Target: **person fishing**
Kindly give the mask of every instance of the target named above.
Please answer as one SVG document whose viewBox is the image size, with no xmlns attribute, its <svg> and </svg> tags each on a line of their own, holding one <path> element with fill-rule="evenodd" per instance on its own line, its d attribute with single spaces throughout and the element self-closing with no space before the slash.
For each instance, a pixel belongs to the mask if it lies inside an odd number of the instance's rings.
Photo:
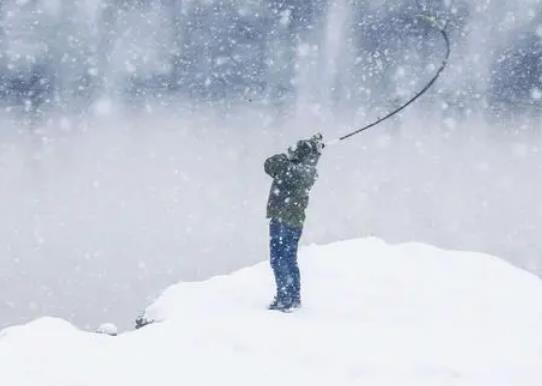
<svg viewBox="0 0 542 386">
<path fill-rule="evenodd" d="M 267 206 L 267 216 L 270 220 L 270 262 L 275 277 L 276 287 L 276 295 L 268 309 L 289 312 L 301 306 L 301 296 L 300 273 L 297 261 L 298 244 L 301 237 L 305 218 L 305 211 L 308 205 L 310 191 L 318 176 L 316 167 L 324 147 L 322 134 L 317 134 L 309 139 L 298 141 L 295 147 L 288 148 L 288 153 L 276 154 L 265 161 L 264 168 L 266 173 L 273 178 Z"/>
<path fill-rule="evenodd" d="M 269 309 L 288 312 L 301 306 L 300 283 L 300 274 L 297 262 L 297 254 L 298 244 L 302 233 L 306 210 L 309 198 L 309 193 L 318 176 L 316 167 L 324 146 L 334 145 L 372 128 L 401 112 L 423 95 L 433 86 L 447 66 L 451 51 L 449 38 L 446 31 L 447 21 L 442 25 L 435 17 L 420 15 L 420 19 L 427 22 L 441 34 L 446 49 L 444 59 L 434 75 L 424 87 L 404 103 L 384 116 L 364 126 L 338 138 L 324 144 L 322 134 L 317 134 L 309 139 L 298 141 L 296 147 L 288 149 L 288 154 L 276 154 L 265 161 L 265 172 L 271 176 L 273 180 L 267 207 L 267 216 L 270 220 L 270 260 L 275 278 L 277 290 L 274 301 L 269 305 Z"/>
</svg>

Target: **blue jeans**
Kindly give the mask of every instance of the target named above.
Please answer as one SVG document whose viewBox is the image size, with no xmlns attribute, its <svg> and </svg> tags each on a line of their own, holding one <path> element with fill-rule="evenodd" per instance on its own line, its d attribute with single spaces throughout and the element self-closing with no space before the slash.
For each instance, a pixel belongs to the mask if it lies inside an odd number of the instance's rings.
<svg viewBox="0 0 542 386">
<path fill-rule="evenodd" d="M 270 262 L 274 273 L 277 290 L 277 301 L 283 305 L 288 306 L 300 301 L 300 273 L 297 262 L 297 255 L 298 245 L 302 232 L 302 228 L 291 227 L 276 219 L 271 219 L 270 224 Z"/>
</svg>

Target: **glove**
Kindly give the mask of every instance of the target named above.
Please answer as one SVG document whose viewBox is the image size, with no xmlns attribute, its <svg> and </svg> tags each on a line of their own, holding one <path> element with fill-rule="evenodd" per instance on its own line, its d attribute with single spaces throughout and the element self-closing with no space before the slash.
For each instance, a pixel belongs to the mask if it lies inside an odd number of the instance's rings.
<svg viewBox="0 0 542 386">
<path fill-rule="evenodd" d="M 315 133 L 310 139 L 310 140 L 314 145 L 316 150 L 320 155 L 325 147 L 325 144 L 323 140 L 323 135 L 320 133 Z"/>
</svg>

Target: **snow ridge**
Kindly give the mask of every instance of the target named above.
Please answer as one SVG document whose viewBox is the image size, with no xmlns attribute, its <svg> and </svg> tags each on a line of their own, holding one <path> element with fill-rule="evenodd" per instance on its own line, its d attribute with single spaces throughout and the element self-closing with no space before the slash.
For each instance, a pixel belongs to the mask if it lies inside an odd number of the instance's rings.
<svg viewBox="0 0 542 386">
<path fill-rule="evenodd" d="M 492 256 L 468 252 L 446 251 L 422 244 L 412 243 L 392 246 L 378 239 L 371 238 L 303 248 L 300 259 L 303 284 L 304 307 L 295 313 L 285 314 L 264 310 L 272 295 L 273 281 L 267 262 L 203 282 L 178 284 L 169 288 L 146 312 L 145 316 L 159 322 L 115 337 L 84 332 L 59 319 L 42 318 L 23 326 L 9 328 L 0 333 L 0 380 L 2 385 L 25 386 L 192 385 L 324 385 L 421 386 L 425 385 L 490 386 L 539 386 L 542 382 L 542 281 Z"/>
</svg>

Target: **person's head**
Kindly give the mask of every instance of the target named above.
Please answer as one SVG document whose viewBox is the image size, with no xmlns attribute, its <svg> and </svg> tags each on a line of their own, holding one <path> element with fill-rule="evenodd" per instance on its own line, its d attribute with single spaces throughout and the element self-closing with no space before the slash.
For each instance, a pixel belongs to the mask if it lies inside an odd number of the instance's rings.
<svg viewBox="0 0 542 386">
<path fill-rule="evenodd" d="M 289 158 L 294 161 L 301 162 L 309 162 L 316 163 L 321 155 L 324 146 L 323 143 L 323 139 L 322 135 L 318 133 L 309 139 L 301 140 L 298 141 L 295 146 L 289 148 L 288 151 Z"/>
</svg>

